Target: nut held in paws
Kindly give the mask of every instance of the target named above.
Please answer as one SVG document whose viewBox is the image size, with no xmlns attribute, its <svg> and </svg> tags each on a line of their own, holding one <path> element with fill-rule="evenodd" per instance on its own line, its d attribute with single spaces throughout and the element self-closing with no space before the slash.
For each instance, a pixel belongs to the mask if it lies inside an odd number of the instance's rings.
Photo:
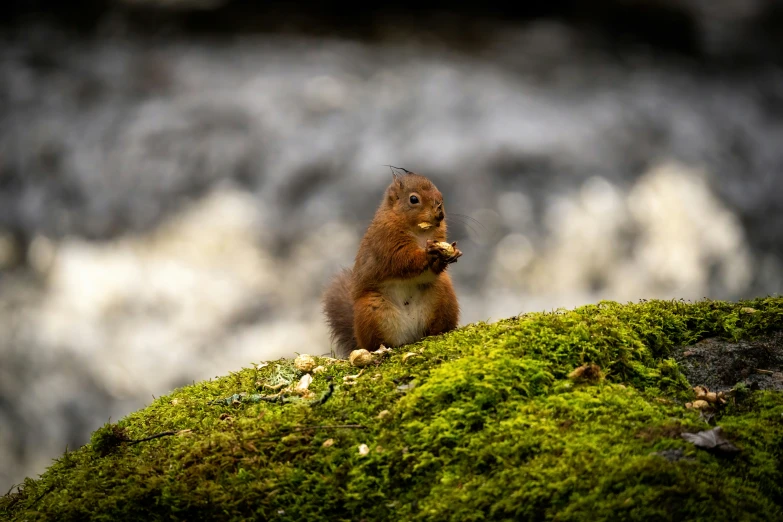
<svg viewBox="0 0 783 522">
<path fill-rule="evenodd" d="M 454 247 L 450 244 L 446 242 L 441 242 L 437 243 L 437 246 L 446 252 L 447 254 L 452 255 L 454 254 Z"/>
</svg>

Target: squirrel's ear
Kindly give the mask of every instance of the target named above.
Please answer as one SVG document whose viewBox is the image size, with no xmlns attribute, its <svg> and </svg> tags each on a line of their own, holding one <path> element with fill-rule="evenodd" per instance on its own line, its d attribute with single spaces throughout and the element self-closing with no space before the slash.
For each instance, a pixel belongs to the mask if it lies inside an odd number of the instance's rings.
<svg viewBox="0 0 783 522">
<path fill-rule="evenodd" d="M 403 182 L 401 175 L 394 171 L 392 171 L 392 182 L 389 188 L 389 192 L 390 196 L 394 196 L 396 200 L 399 198 L 399 194 L 404 187 Z"/>
<path fill-rule="evenodd" d="M 394 204 L 399 198 L 399 188 L 395 181 L 387 188 L 387 199 L 390 204 Z"/>
<path fill-rule="evenodd" d="M 396 173 L 394 172 L 392 173 L 393 177 L 392 182 L 388 188 L 387 193 L 388 200 L 390 204 L 394 204 L 400 197 L 403 187 L 403 183 L 401 177 Z"/>
</svg>

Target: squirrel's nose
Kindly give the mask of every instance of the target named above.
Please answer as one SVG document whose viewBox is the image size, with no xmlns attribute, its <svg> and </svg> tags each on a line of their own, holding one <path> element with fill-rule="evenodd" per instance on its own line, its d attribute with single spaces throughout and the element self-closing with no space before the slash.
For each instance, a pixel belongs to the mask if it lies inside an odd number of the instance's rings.
<svg viewBox="0 0 783 522">
<path fill-rule="evenodd" d="M 444 217 L 444 213 L 442 209 L 439 209 L 436 214 L 435 217 L 435 219 L 439 222 L 443 220 L 445 216 Z"/>
</svg>

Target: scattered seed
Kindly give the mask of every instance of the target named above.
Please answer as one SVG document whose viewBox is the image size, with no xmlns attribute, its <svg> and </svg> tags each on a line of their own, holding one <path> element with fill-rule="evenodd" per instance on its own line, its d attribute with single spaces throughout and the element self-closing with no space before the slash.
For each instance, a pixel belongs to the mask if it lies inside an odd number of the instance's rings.
<svg viewBox="0 0 783 522">
<path fill-rule="evenodd" d="M 363 368 L 358 374 L 352 375 L 348 375 L 343 377 L 343 380 L 345 384 L 355 384 L 355 381 L 363 374 L 364 370 Z"/>
<path fill-rule="evenodd" d="M 693 388 L 693 390 L 696 395 L 697 399 L 701 399 L 705 397 L 708 392 L 708 388 L 701 386 L 697 386 Z"/>
<path fill-rule="evenodd" d="M 305 372 L 310 372 L 315 368 L 317 364 L 314 358 L 310 355 L 305 354 L 301 354 L 296 357 L 294 362 L 294 366 L 299 370 Z"/>
<path fill-rule="evenodd" d="M 402 360 L 404 362 L 405 362 L 409 359 L 416 356 L 419 356 L 419 354 L 414 352 L 409 352 L 405 354 L 404 353 Z"/>
<path fill-rule="evenodd" d="M 352 351 L 349 357 L 350 362 L 352 366 L 359 367 L 363 367 L 369 365 L 373 360 L 373 356 L 368 350 L 362 349 Z"/>
<path fill-rule="evenodd" d="M 592 363 L 588 363 L 574 369 L 568 376 L 568 378 L 576 382 L 598 382 L 603 379 L 603 375 L 601 369 L 597 364 Z"/>
<path fill-rule="evenodd" d="M 297 390 L 302 391 L 307 391 L 313 379 L 312 375 L 306 373 L 301 377 L 299 382 L 296 387 Z"/>
</svg>

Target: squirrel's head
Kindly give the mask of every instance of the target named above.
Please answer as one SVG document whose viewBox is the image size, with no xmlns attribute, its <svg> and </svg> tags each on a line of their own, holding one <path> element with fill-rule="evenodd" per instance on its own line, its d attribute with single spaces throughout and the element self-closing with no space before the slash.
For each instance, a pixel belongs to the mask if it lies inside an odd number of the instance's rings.
<svg viewBox="0 0 783 522">
<path fill-rule="evenodd" d="M 393 170 L 393 180 L 387 190 L 387 199 L 386 204 L 405 220 L 406 224 L 413 232 L 419 232 L 441 228 L 445 230 L 445 212 L 442 195 L 432 182 L 424 177 L 408 171 L 401 175 Z"/>
</svg>

